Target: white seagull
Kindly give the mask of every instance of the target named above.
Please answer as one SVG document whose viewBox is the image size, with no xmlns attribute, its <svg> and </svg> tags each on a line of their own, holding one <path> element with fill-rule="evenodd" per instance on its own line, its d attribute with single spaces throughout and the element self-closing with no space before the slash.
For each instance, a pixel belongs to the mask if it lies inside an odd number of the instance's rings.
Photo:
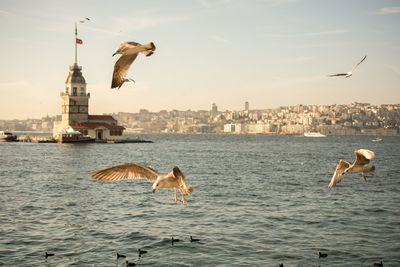
<svg viewBox="0 0 400 267">
<path fill-rule="evenodd" d="M 367 56 L 364 56 L 364 57 L 360 62 L 356 64 L 350 72 L 346 73 L 340 73 L 336 74 L 328 75 L 329 77 L 344 76 L 346 77 L 344 78 L 348 78 L 351 77 L 354 71 L 357 67 L 360 64 L 365 60 Z"/>
<path fill-rule="evenodd" d="M 124 82 L 128 81 L 125 77 L 131 65 L 138 55 L 138 53 L 142 53 L 146 56 L 151 56 L 156 48 L 153 42 L 144 45 L 134 42 L 123 42 L 115 51 L 112 56 L 117 54 L 121 54 L 121 56 L 116 62 L 114 66 L 113 76 L 112 81 L 111 88 L 120 88 Z"/>
<path fill-rule="evenodd" d="M 343 178 L 345 174 L 361 173 L 364 180 L 366 179 L 364 172 L 370 173 L 369 174 L 373 175 L 375 170 L 375 166 L 364 166 L 369 163 L 371 159 L 375 156 L 374 152 L 366 149 L 360 149 L 355 151 L 354 151 L 356 158 L 353 164 L 351 164 L 344 160 L 340 160 L 337 166 L 334 174 L 328 187 L 330 188 L 340 182 Z"/>
<path fill-rule="evenodd" d="M 155 170 L 153 168 L 134 163 L 130 163 L 107 168 L 102 170 L 96 171 L 92 173 L 92 178 L 101 181 L 115 181 L 129 179 L 133 179 L 144 178 L 150 181 L 154 182 L 152 188 L 153 188 L 152 193 L 155 193 L 158 189 L 165 188 L 174 188 L 175 195 L 174 196 L 174 200 L 177 201 L 179 200 L 177 193 L 177 189 L 181 192 L 182 196 L 182 200 L 183 204 L 187 203 L 186 199 L 184 198 L 184 194 L 192 194 L 194 190 L 193 187 L 188 187 L 184 176 L 180 169 L 176 166 L 174 166 L 172 172 L 165 174 L 159 173 Z"/>
</svg>

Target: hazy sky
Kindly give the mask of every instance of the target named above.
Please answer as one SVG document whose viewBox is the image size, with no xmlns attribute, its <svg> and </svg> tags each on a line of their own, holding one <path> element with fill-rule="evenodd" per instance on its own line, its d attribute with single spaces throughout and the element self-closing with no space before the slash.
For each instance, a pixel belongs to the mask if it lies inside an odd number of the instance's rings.
<svg viewBox="0 0 400 267">
<path fill-rule="evenodd" d="M 215 101 L 219 110 L 244 110 L 244 102 L 249 101 L 251 109 L 272 108 L 282 105 L 313 104 L 347 104 L 354 101 L 376 104 L 389 103 L 400 103 L 400 0 L 161 0 L 120 0 L 116 1 L 76 0 L 63 1 L 55 0 L 0 0 L 0 46 L 1 50 L 0 71 L 0 119 L 22 119 L 61 114 L 61 103 L 60 92 L 64 90 L 64 83 L 74 59 L 74 22 L 88 16 L 92 21 L 78 25 L 78 38 L 83 39 L 83 45 L 78 45 L 78 64 L 82 66 L 88 90 L 91 94 L 89 105 L 90 115 L 114 112 L 136 112 L 143 107 L 151 111 L 178 109 L 209 110 Z M 122 41 L 135 41 L 141 43 L 154 42 L 158 50 L 150 57 L 138 56 L 127 76 L 135 79 L 137 83 L 127 83 L 119 90 L 110 90 L 113 66 L 117 58 L 110 56 Z M 350 79 L 326 77 L 330 74 L 349 71 L 364 55 L 368 56 Z"/>
</svg>

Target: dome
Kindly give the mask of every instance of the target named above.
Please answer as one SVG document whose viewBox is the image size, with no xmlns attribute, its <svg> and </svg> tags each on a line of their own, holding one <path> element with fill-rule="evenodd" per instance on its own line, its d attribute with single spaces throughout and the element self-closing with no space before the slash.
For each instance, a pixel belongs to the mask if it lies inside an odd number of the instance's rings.
<svg viewBox="0 0 400 267">
<path fill-rule="evenodd" d="M 83 69 L 76 64 L 72 65 L 74 66 L 70 66 L 70 71 L 65 83 L 71 83 L 86 84 L 85 80 L 81 72 L 81 69 Z"/>
</svg>

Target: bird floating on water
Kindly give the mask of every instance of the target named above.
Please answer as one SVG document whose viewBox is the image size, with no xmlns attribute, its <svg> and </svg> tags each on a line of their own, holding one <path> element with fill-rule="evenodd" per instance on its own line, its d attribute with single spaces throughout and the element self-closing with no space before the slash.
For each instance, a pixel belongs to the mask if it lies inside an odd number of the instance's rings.
<svg viewBox="0 0 400 267">
<path fill-rule="evenodd" d="M 128 267 L 132 266 L 136 266 L 137 265 L 133 262 L 129 262 L 127 259 L 126 264 L 126 266 L 130 266 Z"/>
<path fill-rule="evenodd" d="M 379 267 L 383 267 L 383 263 L 381 260 L 380 263 L 374 263 L 373 266 Z"/>
<path fill-rule="evenodd" d="M 56 255 L 53 253 L 48 253 L 47 251 L 42 255 L 47 259 L 49 257 Z"/>
<path fill-rule="evenodd" d="M 325 253 L 318 252 L 318 254 L 319 258 L 323 257 L 327 257 L 329 255 Z"/>
<path fill-rule="evenodd" d="M 117 259 L 122 258 L 126 258 L 126 256 L 122 254 L 119 254 L 118 252 L 116 253 Z"/>
<path fill-rule="evenodd" d="M 124 82 L 128 81 L 130 79 L 124 79 L 131 65 L 140 52 L 146 56 L 151 56 L 154 52 L 156 48 L 153 42 L 144 45 L 134 42 L 123 42 L 115 51 L 112 56 L 117 54 L 121 54 L 120 58 L 116 62 L 114 66 L 111 88 L 118 88 L 118 89 L 122 86 Z"/>
<path fill-rule="evenodd" d="M 140 258 L 142 254 L 146 254 L 148 252 L 144 250 L 141 250 L 140 248 L 136 251 L 138 251 L 138 255 Z"/>
<path fill-rule="evenodd" d="M 172 171 L 166 174 L 160 173 L 153 169 L 153 168 L 134 163 L 129 163 L 108 168 L 98 171 L 92 172 L 92 178 L 101 181 L 115 181 L 129 179 L 133 179 L 144 178 L 150 181 L 154 182 L 152 188 L 153 188 L 152 193 L 154 193 L 158 190 L 162 188 L 174 188 L 174 200 L 177 201 L 179 200 L 177 192 L 177 188 L 181 192 L 182 196 L 182 201 L 185 205 L 187 202 L 184 196 L 186 194 L 190 195 L 194 191 L 193 187 L 188 187 L 186 182 L 185 177 L 181 171 L 177 166 L 174 166 Z"/>
<path fill-rule="evenodd" d="M 197 242 L 201 240 L 197 239 L 196 239 L 191 236 L 190 237 L 190 242 Z"/>
<path fill-rule="evenodd" d="M 344 76 L 346 78 L 347 78 L 351 77 L 353 73 L 359 64 L 360 64 L 365 60 L 367 56 L 364 56 L 364 57 L 361 61 L 356 64 L 350 72 L 346 73 L 341 73 L 329 75 L 327 76 L 331 77 Z"/>
<path fill-rule="evenodd" d="M 171 243 L 173 246 L 174 242 L 178 242 L 181 240 L 177 239 L 173 238 L 175 237 L 171 237 Z"/>
<path fill-rule="evenodd" d="M 375 170 L 375 166 L 364 166 L 369 163 L 371 159 L 375 156 L 374 152 L 366 149 L 360 149 L 355 151 L 354 152 L 356 157 L 355 161 L 351 164 L 344 160 L 340 160 L 337 166 L 334 174 L 328 187 L 330 188 L 340 182 L 343 178 L 345 174 L 361 173 L 364 180 L 366 180 L 364 173 L 366 172 L 373 175 Z"/>
</svg>

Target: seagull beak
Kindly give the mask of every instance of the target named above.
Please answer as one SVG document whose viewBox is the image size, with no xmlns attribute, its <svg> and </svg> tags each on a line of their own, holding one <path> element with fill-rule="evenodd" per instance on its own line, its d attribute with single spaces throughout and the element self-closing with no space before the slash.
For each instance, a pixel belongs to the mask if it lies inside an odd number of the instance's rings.
<svg viewBox="0 0 400 267">
<path fill-rule="evenodd" d="M 111 55 L 113 56 L 117 54 L 118 53 L 116 52 Z"/>
</svg>

